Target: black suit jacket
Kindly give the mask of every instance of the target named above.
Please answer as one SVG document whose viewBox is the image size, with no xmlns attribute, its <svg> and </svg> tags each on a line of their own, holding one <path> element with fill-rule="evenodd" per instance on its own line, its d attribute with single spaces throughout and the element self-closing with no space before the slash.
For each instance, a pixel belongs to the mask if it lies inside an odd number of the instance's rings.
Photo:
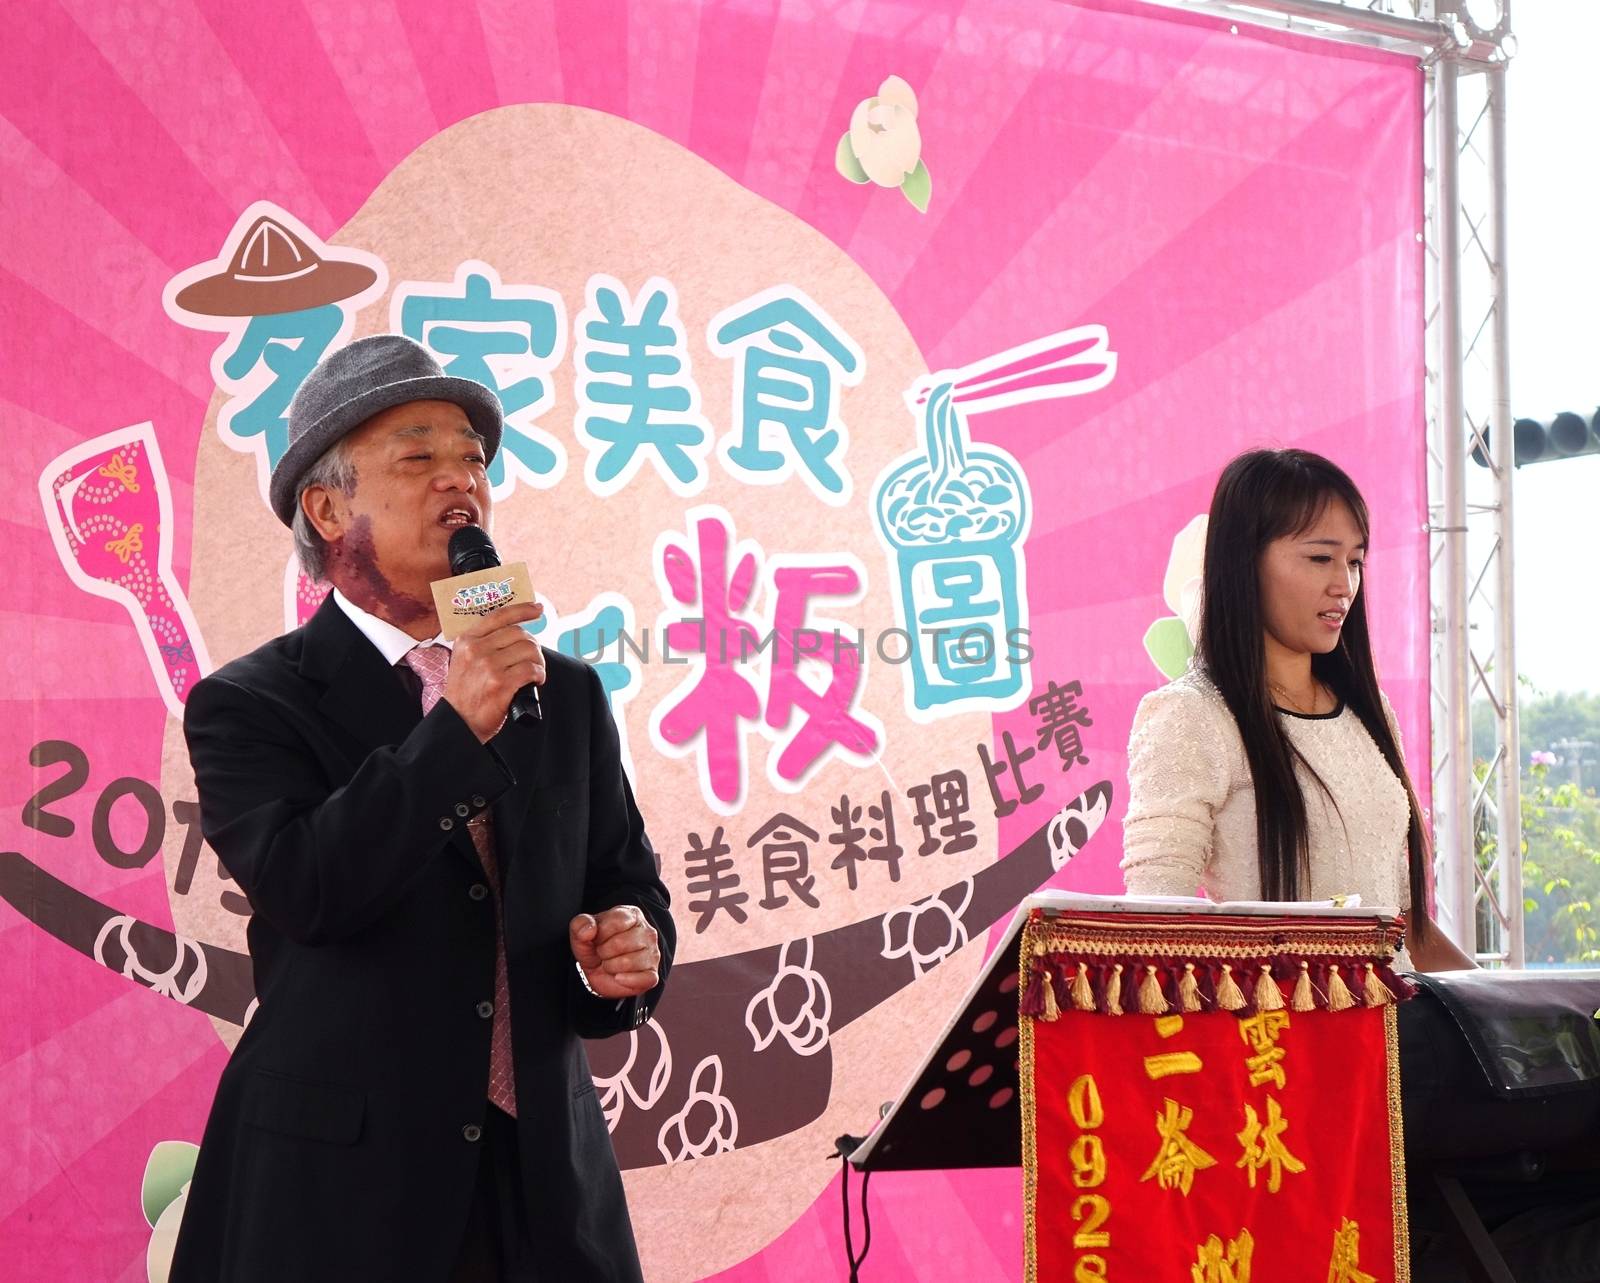
<svg viewBox="0 0 1600 1283">
<path fill-rule="evenodd" d="M 175 1253 L 171 1283 L 429 1283 L 446 1278 L 462 1238 L 481 1150 L 492 1025 L 479 1006 L 494 995 L 494 903 L 465 825 L 474 813 L 491 808 L 501 870 L 521 1153 L 531 1221 L 550 1279 L 639 1280 L 640 1276 L 621 1181 L 580 1038 L 624 1031 L 644 1022 L 661 990 L 618 1004 L 586 993 L 569 953 L 570 917 L 624 903 L 640 906 L 660 935 L 663 983 L 676 941 L 665 888 L 620 760 L 618 737 L 597 672 L 586 663 L 548 651 L 543 723 L 510 722 L 485 746 L 443 699 L 425 718 L 398 675 L 330 598 L 308 624 L 229 664 L 193 688 L 184 717 L 206 838 L 253 904 L 248 937 L 258 1003 L 222 1076 L 206 1128 Z"/>
</svg>

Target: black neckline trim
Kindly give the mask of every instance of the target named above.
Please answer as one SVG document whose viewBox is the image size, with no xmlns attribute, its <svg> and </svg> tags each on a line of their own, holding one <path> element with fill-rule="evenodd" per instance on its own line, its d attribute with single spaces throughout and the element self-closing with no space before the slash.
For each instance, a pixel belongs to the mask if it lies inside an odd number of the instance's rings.
<svg viewBox="0 0 1600 1283">
<path fill-rule="evenodd" d="M 1290 717 L 1302 720 L 1331 720 L 1337 718 L 1345 711 L 1346 705 L 1344 699 L 1339 699 L 1332 711 L 1320 714 L 1299 712 L 1274 705 L 1274 710 L 1279 713 Z"/>
</svg>

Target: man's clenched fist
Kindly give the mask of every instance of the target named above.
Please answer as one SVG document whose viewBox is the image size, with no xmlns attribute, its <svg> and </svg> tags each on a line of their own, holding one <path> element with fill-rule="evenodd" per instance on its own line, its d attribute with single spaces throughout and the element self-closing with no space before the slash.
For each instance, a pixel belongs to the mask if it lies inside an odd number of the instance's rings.
<svg viewBox="0 0 1600 1283">
<path fill-rule="evenodd" d="M 597 917 L 581 913 L 568 924 L 571 952 L 581 968 L 588 987 L 597 995 L 605 998 L 624 999 L 648 992 L 659 983 L 660 954 L 657 934 L 640 909 L 633 906 L 620 906 L 602 911 Z"/>
</svg>

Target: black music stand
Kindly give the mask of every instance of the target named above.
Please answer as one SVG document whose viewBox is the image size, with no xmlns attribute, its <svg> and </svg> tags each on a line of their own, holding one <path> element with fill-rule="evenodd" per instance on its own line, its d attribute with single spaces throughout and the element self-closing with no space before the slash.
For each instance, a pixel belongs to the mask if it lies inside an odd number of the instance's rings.
<svg viewBox="0 0 1600 1283">
<path fill-rule="evenodd" d="M 1018 936 L 1028 911 L 1039 896 L 1024 901 L 1005 928 L 1004 935 L 908 1085 L 879 1124 L 849 1156 L 850 1163 L 862 1171 L 913 1170 L 1021 1166 L 1017 1030 Z"/>
</svg>

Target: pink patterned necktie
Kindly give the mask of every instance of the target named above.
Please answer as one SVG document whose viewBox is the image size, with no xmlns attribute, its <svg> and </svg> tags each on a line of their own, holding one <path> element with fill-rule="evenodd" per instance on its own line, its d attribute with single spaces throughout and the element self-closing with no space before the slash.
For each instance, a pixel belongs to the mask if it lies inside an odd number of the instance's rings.
<svg viewBox="0 0 1600 1283">
<path fill-rule="evenodd" d="M 499 874 L 494 848 L 492 819 L 488 811 L 483 811 L 468 824 L 468 830 L 494 896 L 496 932 L 495 975 L 488 1099 L 507 1114 L 515 1116 L 516 1106 L 512 1054 L 508 983 Z M 443 693 L 451 652 L 447 647 L 425 644 L 413 648 L 401 661 L 414 671 L 422 681 L 421 703 L 424 716 L 431 711 Z"/>
</svg>

